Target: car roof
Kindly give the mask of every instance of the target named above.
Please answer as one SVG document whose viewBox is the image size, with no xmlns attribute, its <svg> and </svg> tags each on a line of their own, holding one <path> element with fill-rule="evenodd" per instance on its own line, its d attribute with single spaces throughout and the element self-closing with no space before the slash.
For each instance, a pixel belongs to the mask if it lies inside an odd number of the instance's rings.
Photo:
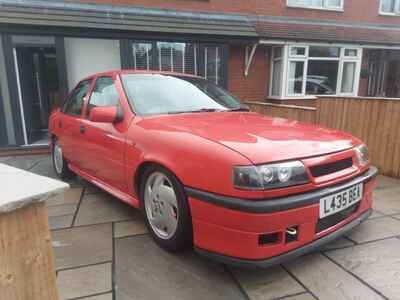
<svg viewBox="0 0 400 300">
<path fill-rule="evenodd" d="M 95 77 L 108 76 L 113 76 L 127 74 L 151 74 L 168 75 L 186 77 L 197 78 L 201 78 L 200 76 L 189 74 L 174 72 L 161 71 L 145 70 L 124 69 L 122 70 L 115 70 L 104 72 L 97 73 L 87 77 L 82 80 L 85 80 L 90 79 Z"/>
</svg>

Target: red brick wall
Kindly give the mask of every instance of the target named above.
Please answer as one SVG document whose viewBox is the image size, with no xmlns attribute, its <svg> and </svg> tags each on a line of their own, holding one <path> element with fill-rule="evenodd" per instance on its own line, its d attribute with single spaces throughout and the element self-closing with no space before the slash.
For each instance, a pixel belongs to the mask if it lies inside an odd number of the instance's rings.
<svg viewBox="0 0 400 300">
<path fill-rule="evenodd" d="M 184 10 L 209 11 L 264 15 L 281 16 L 286 16 L 308 18 L 341 20 L 396 24 L 400 24 L 400 17 L 379 16 L 379 0 L 344 0 L 344 12 L 295 8 L 288 8 L 286 5 L 287 0 L 72 0 L 78 2 L 86 2 L 105 3 L 130 5 L 159 8 L 164 8 Z"/>
<path fill-rule="evenodd" d="M 230 50 L 228 87 L 229 91 L 243 101 L 262 101 L 266 99 L 269 89 L 269 69 L 270 71 L 269 64 L 270 61 L 268 48 L 264 47 L 258 47 L 256 51 L 247 77 L 244 76 L 245 64 L 245 46 L 231 46 Z"/>
</svg>

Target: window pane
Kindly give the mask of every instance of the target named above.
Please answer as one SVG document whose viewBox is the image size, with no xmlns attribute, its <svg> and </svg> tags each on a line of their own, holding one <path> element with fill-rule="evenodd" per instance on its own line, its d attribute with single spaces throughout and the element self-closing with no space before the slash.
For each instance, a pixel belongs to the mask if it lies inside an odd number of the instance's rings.
<svg viewBox="0 0 400 300">
<path fill-rule="evenodd" d="M 150 70 L 151 68 L 152 56 L 152 44 L 150 43 L 133 43 L 132 45 L 133 57 L 133 68 L 139 70 Z"/>
<path fill-rule="evenodd" d="M 305 56 L 306 52 L 306 48 L 304 47 L 291 47 L 290 50 L 290 55 L 293 56 Z"/>
<path fill-rule="evenodd" d="M 275 60 L 273 64 L 273 70 L 272 87 L 271 92 L 272 96 L 279 96 L 281 95 L 281 91 L 282 73 L 282 60 Z"/>
<path fill-rule="evenodd" d="M 356 57 L 358 54 L 358 50 L 356 49 L 345 49 L 345 56 L 348 57 Z"/>
<path fill-rule="evenodd" d="M 288 94 L 290 95 L 297 94 L 301 94 L 302 92 L 303 80 L 304 62 L 302 61 L 291 61 L 289 67 L 288 89 Z"/>
<path fill-rule="evenodd" d="M 354 89 L 354 79 L 355 75 L 356 63 L 354 62 L 344 62 L 343 67 L 343 72 L 341 88 L 341 92 L 344 93 L 353 93 Z"/>
<path fill-rule="evenodd" d="M 309 49 L 309 57 L 339 57 L 340 53 L 340 48 L 338 47 L 327 47 L 311 46 Z"/>
<path fill-rule="evenodd" d="M 205 50 L 204 56 L 205 54 L 205 78 L 212 82 L 216 84 L 220 84 L 221 68 L 222 67 L 221 62 L 221 48 L 217 46 L 212 46 L 210 47 L 205 47 L 204 52 Z"/>
<path fill-rule="evenodd" d="M 82 114 L 81 113 L 84 101 L 84 97 L 85 97 L 89 89 L 91 81 L 90 80 L 86 80 L 79 84 L 79 85 L 75 90 L 68 101 L 67 102 L 65 107 L 64 110 L 65 113 L 74 115 L 78 116 Z"/>
<path fill-rule="evenodd" d="M 283 51 L 282 47 L 274 47 L 273 50 L 273 58 L 281 58 L 282 56 L 282 49 Z"/>
<path fill-rule="evenodd" d="M 395 0 L 381 0 L 382 2 L 381 6 L 381 10 L 382 12 L 393 13 L 395 12 Z"/>
<path fill-rule="evenodd" d="M 308 65 L 307 79 L 306 94 L 311 95 L 336 94 L 336 88 L 337 84 L 339 61 L 333 61 L 309 60 Z"/>
<path fill-rule="evenodd" d="M 342 6 L 342 0 L 325 0 L 325 3 L 326 7 L 331 8 L 341 8 Z"/>
<path fill-rule="evenodd" d="M 96 83 L 92 94 L 90 98 L 89 103 L 88 109 L 86 114 L 89 115 L 91 110 L 95 107 L 110 106 L 119 106 L 119 95 L 117 90 L 113 79 L 109 77 L 101 77 L 96 80 Z"/>
<path fill-rule="evenodd" d="M 311 7 L 323 7 L 323 0 L 289 0 L 288 3 L 290 5 L 296 6 Z"/>
<path fill-rule="evenodd" d="M 198 74 L 197 69 L 197 50 L 196 45 L 191 43 L 187 43 L 185 46 L 185 73 L 197 75 Z"/>
</svg>

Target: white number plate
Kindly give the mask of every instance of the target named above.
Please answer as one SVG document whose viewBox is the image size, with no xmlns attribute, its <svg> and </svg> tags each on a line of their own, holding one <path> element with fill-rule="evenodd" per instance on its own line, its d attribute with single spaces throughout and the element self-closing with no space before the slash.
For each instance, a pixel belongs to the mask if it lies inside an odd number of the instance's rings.
<svg viewBox="0 0 400 300">
<path fill-rule="evenodd" d="M 341 211 L 353 205 L 361 200 L 363 195 L 363 184 L 361 183 L 338 193 L 320 199 L 320 218 L 323 218 L 332 215 Z"/>
</svg>

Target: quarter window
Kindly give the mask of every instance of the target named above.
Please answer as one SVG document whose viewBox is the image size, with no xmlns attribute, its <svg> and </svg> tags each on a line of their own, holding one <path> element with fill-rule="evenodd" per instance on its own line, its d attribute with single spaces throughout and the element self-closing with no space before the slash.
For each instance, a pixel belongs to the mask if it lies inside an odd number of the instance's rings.
<svg viewBox="0 0 400 300">
<path fill-rule="evenodd" d="M 119 106 L 119 95 L 117 90 L 115 86 L 115 83 L 113 79 L 109 77 L 99 77 L 96 81 L 92 94 L 90 98 L 87 111 L 87 115 L 90 115 L 90 111 L 95 107 L 114 106 Z"/>
<path fill-rule="evenodd" d="M 80 83 L 73 92 L 72 94 L 66 103 L 63 109 L 64 113 L 71 115 L 80 116 L 81 114 L 84 102 L 84 98 L 87 94 L 91 83 L 91 80 L 85 80 Z"/>
<path fill-rule="evenodd" d="M 343 9 L 343 0 L 287 0 L 287 5 L 292 7 L 311 8 L 318 9 L 339 10 Z"/>
<path fill-rule="evenodd" d="M 400 15 L 400 0 L 381 0 L 380 7 L 380 12 L 381 14 L 396 15 Z"/>
</svg>

